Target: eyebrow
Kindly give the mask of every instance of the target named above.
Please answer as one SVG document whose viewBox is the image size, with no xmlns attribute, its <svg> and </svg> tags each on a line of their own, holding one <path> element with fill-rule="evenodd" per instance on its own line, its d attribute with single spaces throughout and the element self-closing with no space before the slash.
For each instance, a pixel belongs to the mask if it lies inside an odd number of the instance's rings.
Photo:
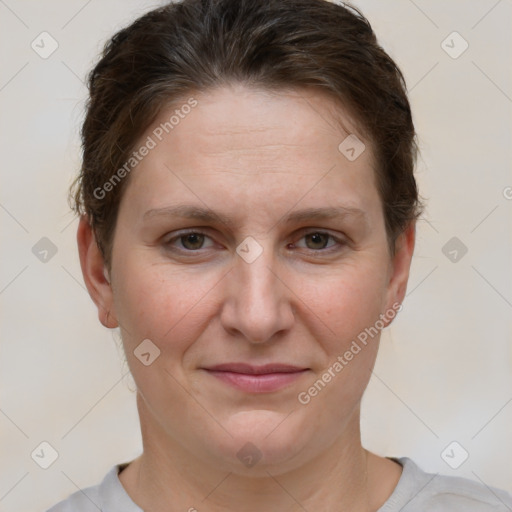
<svg viewBox="0 0 512 512">
<path fill-rule="evenodd" d="M 177 206 L 159 208 L 148 210 L 143 216 L 143 220 L 149 220 L 156 217 L 166 217 L 192 219 L 208 223 L 221 223 L 230 228 L 234 227 L 234 222 L 228 217 L 211 209 L 190 205 L 179 205 Z M 354 218 L 359 219 L 366 223 L 367 217 L 364 211 L 358 208 L 352 207 L 341 206 L 337 207 L 332 207 L 308 208 L 288 213 L 283 216 L 276 224 L 283 222 L 287 224 L 315 220 L 334 220 L 346 218 Z"/>
<path fill-rule="evenodd" d="M 213 211 L 209 209 L 190 205 L 179 205 L 177 206 L 160 208 L 148 210 L 143 216 L 143 220 L 148 220 L 157 217 L 165 217 L 193 219 L 205 222 L 220 222 L 230 227 L 234 224 L 228 217 Z"/>
<path fill-rule="evenodd" d="M 283 221 L 286 223 L 298 222 L 310 220 L 333 220 L 349 217 L 359 218 L 366 221 L 366 215 L 364 211 L 358 208 L 352 207 L 341 206 L 337 207 L 309 208 L 293 212 L 284 216 Z"/>
</svg>

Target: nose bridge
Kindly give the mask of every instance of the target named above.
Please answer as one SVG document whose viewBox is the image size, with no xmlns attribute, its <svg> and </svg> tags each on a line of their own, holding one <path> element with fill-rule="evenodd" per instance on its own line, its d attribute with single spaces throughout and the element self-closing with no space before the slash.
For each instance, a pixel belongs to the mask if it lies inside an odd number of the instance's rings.
<svg viewBox="0 0 512 512">
<path fill-rule="evenodd" d="M 239 261 L 237 263 L 240 270 L 239 274 L 241 288 L 240 292 L 239 300 L 251 309 L 261 307 L 270 306 L 273 301 L 278 302 L 276 277 L 270 269 L 272 268 L 273 258 L 262 254 L 258 259 L 251 263 Z"/>
<path fill-rule="evenodd" d="M 243 334 L 246 339 L 253 343 L 262 343 L 271 339 L 276 333 L 290 328 L 293 321 L 293 316 L 286 289 L 274 273 L 275 260 L 271 248 L 267 246 L 261 246 L 261 252 L 254 260 L 244 259 L 243 253 L 236 257 L 232 274 L 231 283 L 223 316 L 224 325 L 229 330 L 235 330 Z M 254 250 L 254 246 L 249 248 L 249 251 Z"/>
</svg>

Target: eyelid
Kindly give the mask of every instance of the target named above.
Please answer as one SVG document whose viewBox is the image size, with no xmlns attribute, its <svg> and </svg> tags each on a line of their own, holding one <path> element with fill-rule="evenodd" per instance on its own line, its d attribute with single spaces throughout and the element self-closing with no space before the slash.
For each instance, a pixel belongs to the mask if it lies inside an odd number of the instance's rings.
<svg viewBox="0 0 512 512">
<path fill-rule="evenodd" d="M 172 243 L 178 240 L 182 237 L 188 234 L 197 234 L 202 235 L 206 238 L 208 238 L 213 241 L 213 238 L 201 228 L 187 228 L 177 232 L 173 232 L 171 237 L 163 236 L 163 242 L 164 246 L 169 247 L 178 251 L 192 253 L 199 253 L 203 248 L 196 250 L 188 250 L 173 246 Z"/>
<path fill-rule="evenodd" d="M 313 252 L 321 252 L 326 253 L 340 248 L 348 244 L 348 240 L 341 236 L 332 234 L 330 231 L 323 228 L 302 228 L 297 234 L 294 238 L 300 240 L 306 236 L 310 234 L 316 234 L 327 235 L 331 239 L 335 241 L 337 246 L 332 246 L 322 249 L 315 250 L 306 248 L 306 250 Z"/>
<path fill-rule="evenodd" d="M 300 228 L 296 233 L 301 235 L 304 236 L 308 234 L 312 234 L 316 233 L 328 235 L 334 238 L 336 238 L 341 239 L 341 235 L 333 234 L 333 232 L 327 228 L 309 227 L 303 227 L 305 228 Z"/>
</svg>

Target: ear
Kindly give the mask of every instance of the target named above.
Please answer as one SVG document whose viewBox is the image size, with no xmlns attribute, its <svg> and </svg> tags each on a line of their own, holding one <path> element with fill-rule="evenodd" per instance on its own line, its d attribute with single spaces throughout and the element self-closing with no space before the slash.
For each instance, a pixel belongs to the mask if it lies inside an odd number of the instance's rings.
<svg viewBox="0 0 512 512">
<path fill-rule="evenodd" d="M 397 304 L 401 305 L 405 297 L 409 275 L 410 268 L 415 245 L 416 226 L 416 222 L 412 221 L 404 231 L 400 234 L 395 242 L 395 253 L 390 262 L 390 267 L 386 301 L 385 305 L 386 307 L 385 311 L 393 310 L 397 312 Z M 391 324 L 392 318 L 386 322 L 386 325 Z"/>
<path fill-rule="evenodd" d="M 98 316 L 100 321 L 105 327 L 114 328 L 118 326 L 117 320 L 114 309 L 114 305 L 112 289 L 105 264 L 89 222 L 86 216 L 82 214 L 79 224 L 77 234 L 77 240 L 81 267 L 84 280 L 90 296 L 98 308 Z"/>
</svg>

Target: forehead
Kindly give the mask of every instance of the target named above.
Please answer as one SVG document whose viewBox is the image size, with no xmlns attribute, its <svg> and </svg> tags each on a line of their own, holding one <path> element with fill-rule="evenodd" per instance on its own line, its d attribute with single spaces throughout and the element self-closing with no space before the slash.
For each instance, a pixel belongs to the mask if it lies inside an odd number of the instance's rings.
<svg viewBox="0 0 512 512">
<path fill-rule="evenodd" d="M 192 140 L 197 150 L 201 153 L 217 154 L 229 151 L 247 154 L 265 151 L 271 152 L 279 147 L 282 152 L 288 145 L 295 153 L 304 147 L 310 154 L 313 146 L 337 154 L 338 145 L 331 145 L 336 141 L 341 141 L 350 134 L 357 132 L 357 128 L 347 110 L 329 96 L 318 89 L 304 88 L 273 90 L 249 88 L 239 84 L 232 84 L 194 95 L 197 105 L 191 112 L 180 119 L 178 124 L 163 136 L 173 134 L 177 144 Z M 155 125 L 164 125 L 172 117 L 172 113 L 184 109 L 187 103 L 183 100 L 162 111 Z M 319 139 L 323 139 L 324 145 L 318 146 Z"/>
<path fill-rule="evenodd" d="M 195 94 L 164 109 L 139 141 L 153 140 L 154 146 L 133 171 L 125 195 L 130 197 L 130 204 L 143 206 L 147 209 L 167 206 L 184 195 L 212 205 L 225 206 L 225 201 L 249 208 L 257 202 L 270 206 L 269 201 L 285 202 L 289 207 L 302 196 L 302 206 L 316 207 L 322 203 L 344 200 L 347 206 L 355 206 L 369 209 L 378 199 L 375 184 L 371 145 L 365 140 L 363 146 L 355 148 L 358 152 L 365 148 L 356 159 L 350 159 L 343 153 L 345 141 L 355 136 L 362 139 L 349 115 L 327 95 L 311 89 L 273 91 L 253 89 L 238 85 L 219 88 L 205 93 Z"/>
</svg>

